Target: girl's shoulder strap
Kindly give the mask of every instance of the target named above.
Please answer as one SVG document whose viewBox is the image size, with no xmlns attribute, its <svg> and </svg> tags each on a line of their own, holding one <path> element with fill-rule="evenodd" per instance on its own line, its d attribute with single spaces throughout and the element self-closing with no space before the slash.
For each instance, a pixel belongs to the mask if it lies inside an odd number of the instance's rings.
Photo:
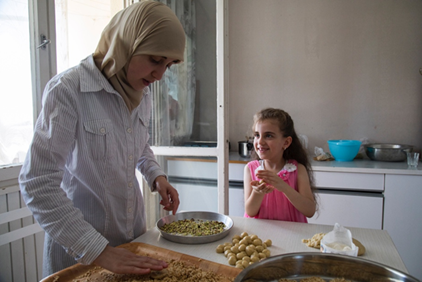
<svg viewBox="0 0 422 282">
<path fill-rule="evenodd" d="M 258 160 L 254 160 L 247 163 L 247 164 L 249 168 L 253 171 L 260 165 Z"/>
<path fill-rule="evenodd" d="M 298 164 L 298 162 L 296 160 L 292 159 L 291 159 L 287 161 L 287 163 L 294 164 L 296 167 Z"/>
</svg>

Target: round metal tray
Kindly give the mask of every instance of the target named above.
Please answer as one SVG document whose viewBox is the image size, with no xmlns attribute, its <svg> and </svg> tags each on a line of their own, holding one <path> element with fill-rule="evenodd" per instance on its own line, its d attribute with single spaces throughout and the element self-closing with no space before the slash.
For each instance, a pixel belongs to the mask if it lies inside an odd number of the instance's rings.
<svg viewBox="0 0 422 282">
<path fill-rule="evenodd" d="M 397 162 L 405 161 L 407 158 L 406 152 L 410 152 L 413 150 L 413 146 L 408 145 L 396 144 L 389 144 L 375 143 L 373 144 L 368 144 L 364 145 L 365 151 L 368 157 L 372 160 L 376 161 Z"/>
<path fill-rule="evenodd" d="M 277 281 L 280 279 L 290 279 L 298 281 L 305 278 L 314 277 L 319 277 L 327 281 L 337 278 L 343 278 L 347 280 L 363 282 L 368 281 L 397 281 L 418 282 L 416 278 L 397 270 L 384 265 L 360 258 L 343 255 L 311 252 L 293 253 L 271 257 L 254 264 L 246 268 L 235 278 L 234 282 L 249 281 Z"/>
<path fill-rule="evenodd" d="M 157 221 L 156 226 L 160 233 L 162 237 L 170 241 L 178 243 L 189 244 L 200 244 L 213 242 L 221 239 L 228 235 L 230 231 L 234 224 L 232 219 L 225 215 L 217 213 L 211 212 L 198 211 L 194 212 L 188 211 L 190 212 L 181 212 L 174 215 L 169 215 L 164 217 Z M 209 221 L 219 221 L 224 223 L 226 227 L 222 233 L 206 236 L 187 236 L 175 234 L 171 234 L 163 231 L 161 228 L 164 224 L 168 224 L 179 220 L 183 220 L 186 219 L 191 219 Z"/>
</svg>

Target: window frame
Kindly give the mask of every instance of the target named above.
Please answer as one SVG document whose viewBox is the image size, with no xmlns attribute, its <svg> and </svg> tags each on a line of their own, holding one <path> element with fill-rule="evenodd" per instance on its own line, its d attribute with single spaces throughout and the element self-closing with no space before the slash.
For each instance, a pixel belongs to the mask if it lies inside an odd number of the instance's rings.
<svg viewBox="0 0 422 282">
<path fill-rule="evenodd" d="M 228 216 L 229 210 L 229 133 L 228 129 L 229 121 L 228 109 L 229 103 L 227 94 L 229 89 L 228 68 L 228 0 L 216 0 L 216 37 L 217 79 L 217 147 L 213 148 L 193 147 L 159 146 L 152 146 L 151 148 L 156 156 L 185 156 L 208 157 L 217 157 L 217 166 L 218 212 Z"/>
<path fill-rule="evenodd" d="M 228 172 L 229 168 L 228 109 L 228 43 L 228 0 L 216 0 L 216 21 L 217 87 L 217 147 L 213 148 L 191 147 L 177 147 L 153 146 L 152 149 L 157 156 L 190 156 L 217 157 L 217 162 L 218 176 L 217 180 L 218 198 L 218 212 L 227 215 L 229 211 L 229 185 Z M 44 0 L 37 1 L 28 1 L 29 9 L 31 64 L 34 116 L 34 126 L 41 109 L 42 94 L 46 83 L 57 73 L 56 62 L 55 10 L 54 1 Z M 0 183 L 17 183 L 17 179 L 22 165 L 13 165 L 0 167 Z M 45 49 L 37 48 L 41 43 L 41 35 L 45 35 L 51 42 Z M 125 0 L 125 4 L 131 0 Z"/>
</svg>

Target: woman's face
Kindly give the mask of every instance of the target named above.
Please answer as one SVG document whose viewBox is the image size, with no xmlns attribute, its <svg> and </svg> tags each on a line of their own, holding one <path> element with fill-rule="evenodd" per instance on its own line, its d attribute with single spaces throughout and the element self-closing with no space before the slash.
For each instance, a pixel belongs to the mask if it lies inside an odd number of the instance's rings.
<svg viewBox="0 0 422 282">
<path fill-rule="evenodd" d="M 139 91 L 152 83 L 161 79 L 165 71 L 173 64 L 178 62 L 177 59 L 158 56 L 146 55 L 138 55 L 132 57 L 129 63 L 127 73 L 127 80 L 131 87 L 136 90 Z"/>
</svg>

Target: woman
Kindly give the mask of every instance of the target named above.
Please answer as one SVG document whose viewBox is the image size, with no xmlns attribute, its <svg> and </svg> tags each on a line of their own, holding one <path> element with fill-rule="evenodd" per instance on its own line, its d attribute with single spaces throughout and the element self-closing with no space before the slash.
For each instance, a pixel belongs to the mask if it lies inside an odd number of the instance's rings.
<svg viewBox="0 0 422 282">
<path fill-rule="evenodd" d="M 147 85 L 161 79 L 166 69 L 183 60 L 185 37 L 183 29 L 178 19 L 166 5 L 152 1 L 145 1 L 132 5 L 116 14 L 104 30 L 95 53 L 84 60 L 77 66 L 53 77 L 46 86 L 43 98 L 43 107 L 36 124 L 34 136 L 19 178 L 23 198 L 36 219 L 46 232 L 44 250 L 43 275 L 47 276 L 78 262 L 89 265 L 93 263 L 116 273 L 143 274 L 168 267 L 165 262 L 135 255 L 115 246 L 131 241 L 146 231 L 145 214 L 143 200 L 135 174 L 135 169 L 139 170 L 152 189 L 161 195 L 163 208 L 176 214 L 179 203 L 178 193 L 167 181 L 165 174 L 159 166 L 147 142 L 149 138 L 148 129 L 151 110 L 151 95 Z"/>
</svg>

